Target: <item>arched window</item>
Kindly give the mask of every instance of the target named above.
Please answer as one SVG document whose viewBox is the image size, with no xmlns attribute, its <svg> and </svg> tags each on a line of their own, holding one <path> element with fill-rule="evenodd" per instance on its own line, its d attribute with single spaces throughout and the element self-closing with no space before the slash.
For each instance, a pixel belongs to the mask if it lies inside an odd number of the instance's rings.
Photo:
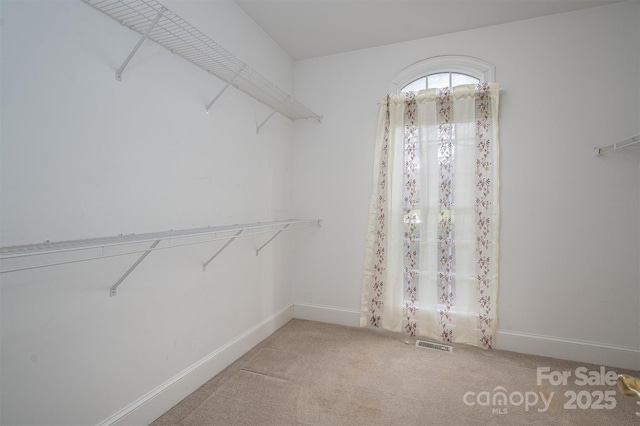
<svg viewBox="0 0 640 426">
<path fill-rule="evenodd" d="M 398 93 L 426 89 L 452 87 L 463 84 L 476 84 L 494 81 L 495 67 L 490 63 L 468 56 L 437 56 L 418 62 L 404 69 L 393 78 L 391 92 Z"/>
<path fill-rule="evenodd" d="M 394 78 L 391 92 L 382 103 L 379 116 L 374 168 L 374 191 L 371 202 L 363 283 L 361 323 L 445 342 L 460 342 L 488 348 L 493 347 L 496 330 L 498 271 L 499 183 L 497 130 L 498 126 L 499 86 L 493 83 L 493 66 L 476 58 L 447 56 L 428 59 L 406 68 Z M 433 89 L 414 96 L 413 92 L 421 89 Z M 458 86 L 453 90 L 438 90 Z"/>
</svg>

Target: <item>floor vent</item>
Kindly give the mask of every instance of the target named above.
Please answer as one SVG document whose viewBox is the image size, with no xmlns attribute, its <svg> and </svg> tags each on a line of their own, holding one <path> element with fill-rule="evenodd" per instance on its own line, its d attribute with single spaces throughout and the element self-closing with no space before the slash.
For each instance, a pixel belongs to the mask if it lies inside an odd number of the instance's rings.
<svg viewBox="0 0 640 426">
<path fill-rule="evenodd" d="M 453 347 L 447 345 L 429 342 L 428 341 L 416 340 L 416 346 L 421 348 L 425 348 L 432 349 L 445 352 L 451 352 L 453 351 Z"/>
</svg>

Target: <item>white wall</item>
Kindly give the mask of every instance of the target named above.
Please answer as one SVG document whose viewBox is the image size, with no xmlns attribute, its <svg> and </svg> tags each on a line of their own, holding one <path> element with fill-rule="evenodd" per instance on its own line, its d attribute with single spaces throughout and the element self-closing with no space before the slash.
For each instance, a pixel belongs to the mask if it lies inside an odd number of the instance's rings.
<svg viewBox="0 0 640 426">
<path fill-rule="evenodd" d="M 607 145 L 639 132 L 640 55 L 637 47 L 640 39 L 640 3 L 634 1 L 596 8 L 297 62 L 295 66 L 295 92 L 324 114 L 322 126 L 296 122 L 294 153 L 294 212 L 299 216 L 315 214 L 323 218 L 323 232 L 309 242 L 294 262 L 296 316 L 357 325 L 367 216 L 372 184 L 373 145 L 378 101 L 384 97 L 395 74 L 415 62 L 438 55 L 468 55 L 493 63 L 505 93 L 501 100 L 501 243 L 498 348 L 640 369 L 639 314 L 639 219 L 638 156 L 619 152 L 595 158 L 592 147 Z"/>
<path fill-rule="evenodd" d="M 291 122 L 276 114 L 256 136 L 255 127 L 270 111 L 238 91 L 227 90 L 207 116 L 202 111 L 224 83 L 154 45 L 146 42 L 125 71 L 123 84 L 115 81 L 114 74 L 139 37 L 81 1 L 1 1 L 0 246 L 258 221 L 290 217 L 323 218 L 322 233 L 308 229 L 276 240 L 258 258 L 252 254 L 260 238 L 237 239 L 203 274 L 201 266 L 222 244 L 199 245 L 152 253 L 110 299 L 108 289 L 136 259 L 136 255 L 1 275 L 0 424 L 91 424 L 116 421 L 142 423 L 149 421 L 291 317 L 295 286 L 296 316 L 348 323 L 357 320 L 367 212 L 371 187 L 372 150 L 378 101 L 388 90 L 392 76 L 409 64 L 439 54 L 467 54 L 494 63 L 506 93 L 502 101 L 502 244 L 499 347 L 566 357 L 618 357 L 611 364 L 638 360 L 639 338 L 639 159 L 621 153 L 595 159 L 591 149 L 639 132 L 640 6 L 633 2 L 295 63 L 229 0 L 166 3 L 169 7 L 276 83 L 325 116 L 323 122 Z M 548 131 L 537 130 L 538 121 L 548 121 Z"/>
<path fill-rule="evenodd" d="M 2 1 L 2 81 L 0 246 L 252 222 L 289 218 L 291 211 L 290 171 L 292 124 L 278 113 L 256 134 L 255 128 L 271 111 L 234 88 L 226 91 L 206 116 L 203 108 L 225 86 L 223 82 L 149 41 L 143 45 L 124 72 L 122 84 L 113 75 L 140 37 L 104 14 L 79 1 Z M 268 237 L 239 238 L 202 273 L 202 265 L 223 243 L 214 243 L 154 252 L 120 285 L 117 297 L 109 297 L 109 288 L 138 259 L 136 255 L 1 275 L 1 424 L 95 424 L 105 420 L 116 421 L 140 405 L 126 420 L 143 423 L 151 420 L 293 316 L 291 283 L 286 273 L 289 239 L 282 235 L 256 257 L 254 249 Z M 230 0 L 211 2 L 173 2 L 166 5 L 283 88 L 292 89 L 293 61 Z M 199 363 L 203 366 L 188 377 L 182 377 Z M 141 404 L 157 393 L 156 400 Z"/>
</svg>

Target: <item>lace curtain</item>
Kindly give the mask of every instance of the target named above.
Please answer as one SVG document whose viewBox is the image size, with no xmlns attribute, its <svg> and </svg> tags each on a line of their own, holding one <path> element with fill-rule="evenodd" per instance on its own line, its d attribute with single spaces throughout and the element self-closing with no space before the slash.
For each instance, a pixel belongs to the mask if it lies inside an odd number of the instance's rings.
<svg viewBox="0 0 640 426">
<path fill-rule="evenodd" d="M 380 109 L 375 149 L 374 186 L 370 209 L 362 293 L 361 324 L 443 341 L 464 343 L 489 348 L 493 346 L 497 320 L 499 195 L 498 180 L 498 122 L 499 88 L 498 84 L 480 84 L 387 96 Z"/>
</svg>

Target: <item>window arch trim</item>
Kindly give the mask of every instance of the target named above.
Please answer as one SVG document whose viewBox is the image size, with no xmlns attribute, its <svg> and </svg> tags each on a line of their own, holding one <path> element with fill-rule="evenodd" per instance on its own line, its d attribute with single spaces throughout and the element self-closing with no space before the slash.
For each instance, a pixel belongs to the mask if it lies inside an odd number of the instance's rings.
<svg viewBox="0 0 640 426">
<path fill-rule="evenodd" d="M 399 93 L 403 87 L 419 78 L 432 74 L 444 72 L 451 72 L 465 74 L 477 78 L 482 82 L 490 83 L 495 81 L 495 66 L 490 63 L 470 56 L 454 55 L 445 55 L 428 58 L 415 63 L 407 67 L 401 71 L 392 79 L 391 90 L 392 93 Z"/>
</svg>

